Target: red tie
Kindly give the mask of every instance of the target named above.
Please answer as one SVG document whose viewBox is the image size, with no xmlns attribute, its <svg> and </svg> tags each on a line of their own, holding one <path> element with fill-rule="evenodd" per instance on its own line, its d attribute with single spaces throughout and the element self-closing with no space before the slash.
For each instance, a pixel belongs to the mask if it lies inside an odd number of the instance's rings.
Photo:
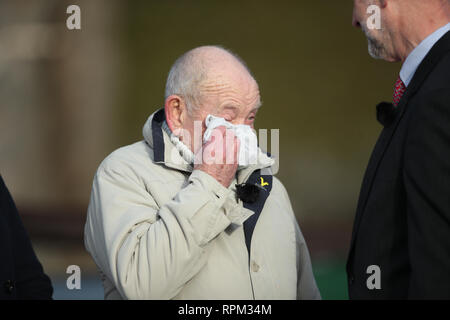
<svg viewBox="0 0 450 320">
<path fill-rule="evenodd" d="M 395 89 L 393 97 L 393 105 L 396 106 L 397 106 L 401 99 L 406 89 L 406 87 L 405 85 L 399 76 L 395 84 Z"/>
</svg>

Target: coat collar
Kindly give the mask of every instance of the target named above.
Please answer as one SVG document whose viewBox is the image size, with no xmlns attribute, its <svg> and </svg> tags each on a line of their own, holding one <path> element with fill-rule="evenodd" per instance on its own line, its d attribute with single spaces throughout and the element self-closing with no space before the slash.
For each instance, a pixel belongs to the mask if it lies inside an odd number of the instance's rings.
<svg viewBox="0 0 450 320">
<path fill-rule="evenodd" d="M 377 105 L 377 119 L 384 127 L 388 127 L 392 124 L 398 122 L 405 110 L 405 106 L 409 100 L 419 89 L 429 74 L 444 55 L 446 53 L 450 51 L 450 31 L 443 35 L 429 51 L 418 67 L 397 107 L 394 107 L 392 103 L 388 102 L 383 102 Z"/>
<path fill-rule="evenodd" d="M 143 136 L 145 141 L 153 150 L 153 162 L 164 165 L 167 167 L 189 173 L 193 171 L 193 166 L 184 159 L 176 147 L 171 141 L 169 136 L 165 130 L 163 130 L 163 124 L 165 120 L 165 113 L 163 107 L 152 114 L 147 120 L 143 128 Z M 237 183 L 239 184 L 247 181 L 247 180 L 254 171 L 262 169 L 265 174 L 270 174 L 270 169 L 274 162 L 275 161 L 260 149 L 259 150 L 259 157 L 260 161 L 256 164 L 247 167 L 242 169 L 237 172 Z"/>
</svg>

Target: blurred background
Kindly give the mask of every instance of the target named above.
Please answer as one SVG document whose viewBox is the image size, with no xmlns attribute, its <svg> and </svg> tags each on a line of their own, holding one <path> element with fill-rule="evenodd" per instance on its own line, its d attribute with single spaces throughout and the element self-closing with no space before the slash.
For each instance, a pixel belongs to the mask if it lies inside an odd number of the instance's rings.
<svg viewBox="0 0 450 320">
<path fill-rule="evenodd" d="M 183 1 L 55 0 L 0 0 L 0 172 L 16 202 L 37 254 L 55 288 L 54 299 L 103 299 L 103 291 L 95 265 L 83 247 L 83 230 L 93 177 L 100 162 L 116 148 L 140 140 L 142 127 L 148 116 L 163 105 L 165 80 L 172 63 L 184 52 L 199 45 L 218 44 L 232 50 L 245 60 L 259 82 L 263 103 L 256 122 L 256 128 L 280 129 L 279 177 L 286 187 L 311 253 L 315 276 L 324 299 L 347 299 L 345 264 L 360 185 L 370 154 L 381 128 L 375 118 L 375 105 L 382 100 L 390 101 L 400 65 L 373 60 L 367 55 L 367 44 L 362 32 L 351 27 L 352 1 L 317 0 L 313 1 L 227 1 L 187 0 Z M 67 267 L 74 264 L 82 269 L 81 291 L 66 289 Z M 75 4 L 81 7 L 81 30 L 67 30 L 67 6 Z"/>
</svg>

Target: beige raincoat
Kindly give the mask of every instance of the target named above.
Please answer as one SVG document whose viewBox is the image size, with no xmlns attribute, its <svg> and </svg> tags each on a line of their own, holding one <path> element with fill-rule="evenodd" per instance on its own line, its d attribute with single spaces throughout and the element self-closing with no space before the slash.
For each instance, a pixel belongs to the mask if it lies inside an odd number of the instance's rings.
<svg viewBox="0 0 450 320">
<path fill-rule="evenodd" d="M 261 165 L 256 165 L 240 170 L 230 187 L 226 188 L 205 172 L 196 170 L 181 157 L 161 125 L 164 120 L 164 113 L 161 109 L 149 118 L 143 130 L 145 140 L 116 150 L 103 161 L 95 175 L 85 228 L 85 245 L 100 270 L 105 291 L 105 299 L 321 299 L 313 276 L 308 249 L 294 215 L 287 192 L 279 180 L 271 176 L 259 176 Z M 251 178 L 269 191 L 261 192 L 260 198 L 256 203 L 246 204 L 236 197 L 236 183 L 245 182 Z"/>
</svg>

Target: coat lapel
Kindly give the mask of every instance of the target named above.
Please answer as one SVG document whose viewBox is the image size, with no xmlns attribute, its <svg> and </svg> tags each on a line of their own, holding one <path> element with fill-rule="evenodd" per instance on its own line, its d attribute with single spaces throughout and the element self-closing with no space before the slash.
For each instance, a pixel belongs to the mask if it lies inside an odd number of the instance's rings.
<svg viewBox="0 0 450 320">
<path fill-rule="evenodd" d="M 246 183 L 252 185 L 256 185 L 260 187 L 259 189 L 260 191 L 258 195 L 257 200 L 253 202 L 247 202 L 243 200 L 243 206 L 248 209 L 255 213 L 247 219 L 243 225 L 246 245 L 248 252 L 250 258 L 251 250 L 251 241 L 254 229 L 268 197 L 272 188 L 272 174 L 264 175 L 259 168 L 251 174 Z"/>
</svg>

